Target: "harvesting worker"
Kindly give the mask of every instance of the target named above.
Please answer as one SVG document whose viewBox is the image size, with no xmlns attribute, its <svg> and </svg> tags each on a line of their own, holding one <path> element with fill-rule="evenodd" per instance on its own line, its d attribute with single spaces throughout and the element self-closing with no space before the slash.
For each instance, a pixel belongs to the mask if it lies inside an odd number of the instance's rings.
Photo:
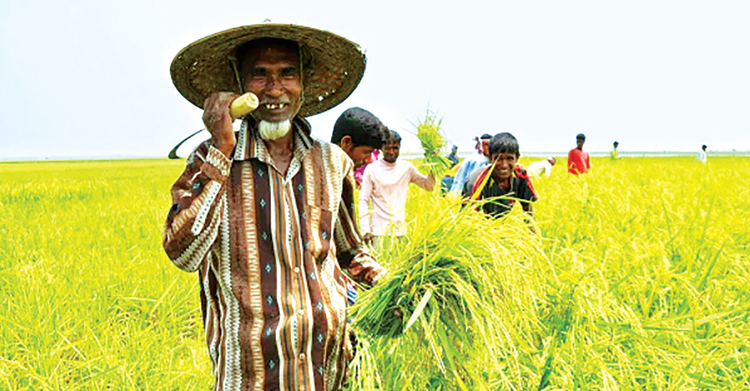
<svg viewBox="0 0 750 391">
<path fill-rule="evenodd" d="M 613 144 L 613 149 L 610 154 L 610 159 L 612 160 L 616 160 L 620 159 L 618 150 L 617 149 L 619 145 L 619 142 L 617 141 L 616 140 Z"/>
<path fill-rule="evenodd" d="M 568 153 L 568 172 L 572 174 L 577 175 L 588 172 L 591 168 L 590 159 L 589 154 L 582 149 L 586 139 L 585 135 L 581 133 L 576 136 L 576 142 L 577 146 Z"/>
<path fill-rule="evenodd" d="M 707 147 L 706 145 L 702 145 L 701 149 L 698 154 L 697 159 L 700 162 L 705 164 L 707 161 Z"/>
<path fill-rule="evenodd" d="M 458 147 L 454 144 L 451 149 L 451 151 L 449 155 L 447 155 L 447 159 L 451 162 L 451 166 L 450 167 L 451 169 L 457 165 L 458 165 L 459 161 L 459 159 L 457 155 Z"/>
<path fill-rule="evenodd" d="M 465 199 L 486 200 L 481 205 L 481 209 L 484 213 L 493 217 L 501 217 L 509 213 L 516 202 L 520 202 L 522 209 L 532 218 L 533 212 L 532 202 L 537 200 L 538 196 L 526 171 L 518 162 L 520 155 L 520 148 L 517 140 L 512 134 L 505 132 L 494 135 L 489 143 L 489 150 L 491 158 L 490 164 L 474 171 L 469 177 L 464 186 L 462 194 Z"/>
<path fill-rule="evenodd" d="M 331 138 L 331 142 L 341 148 L 353 161 L 356 179 L 356 173 L 371 162 L 373 152 L 379 150 L 382 146 L 388 130 L 378 118 L 370 112 L 358 107 L 353 107 L 344 111 L 335 122 Z M 361 178 L 357 180 L 357 185 L 361 184 L 363 173 Z"/>
<path fill-rule="evenodd" d="M 401 137 L 397 132 L 390 129 L 382 150 L 383 158 L 370 164 L 365 172 L 361 190 L 359 194 L 359 211 L 361 232 L 367 240 L 372 240 L 375 247 L 381 247 L 384 236 L 400 238 L 406 234 L 405 210 L 408 187 L 411 182 L 428 191 L 433 191 L 436 180 L 434 174 L 422 175 L 409 161 L 399 160 Z"/>
<path fill-rule="evenodd" d="M 204 110 L 203 121 L 212 138 L 199 146 L 187 159 L 186 168 L 171 189 L 173 204 L 166 221 L 163 246 L 171 261 L 183 271 L 198 272 L 206 340 L 215 378 L 214 390 L 339 390 L 342 386 L 352 351 L 347 333 L 345 285 L 348 277 L 368 286 L 375 284 L 385 272 L 362 243 L 354 218 L 354 185 L 352 160 L 337 146 L 310 138 L 310 125 L 304 117 L 326 111 L 343 101 L 357 86 L 364 71 L 365 56 L 357 45 L 330 32 L 294 25 L 264 24 L 238 27 L 211 35 L 184 47 L 172 62 L 171 73 L 175 86 L 186 99 Z M 233 132 L 230 105 L 241 92 L 253 92 L 260 102 L 256 110 L 243 119 L 239 132 Z"/>
<path fill-rule="evenodd" d="M 550 177 L 553 166 L 556 164 L 556 159 L 552 156 L 548 156 L 545 160 L 536 161 L 530 164 L 526 169 L 530 177 L 539 177 L 543 176 Z"/>
<path fill-rule="evenodd" d="M 451 185 L 450 192 L 457 194 L 461 194 L 464 185 L 469 175 L 477 169 L 487 164 L 489 157 L 489 142 L 492 136 L 488 134 L 484 134 L 480 137 L 474 139 L 476 140 L 475 151 L 461 163 Z"/>
</svg>

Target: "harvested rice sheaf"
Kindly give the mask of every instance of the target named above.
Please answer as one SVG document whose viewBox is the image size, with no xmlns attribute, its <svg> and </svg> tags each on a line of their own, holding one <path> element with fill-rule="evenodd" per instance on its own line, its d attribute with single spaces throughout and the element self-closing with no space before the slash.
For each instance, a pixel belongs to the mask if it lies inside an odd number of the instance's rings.
<svg viewBox="0 0 750 391">
<path fill-rule="evenodd" d="M 441 131 L 441 127 L 442 119 L 438 119 L 433 112 L 428 110 L 426 117 L 417 124 L 417 134 L 424 152 L 423 167 L 428 173 L 432 173 L 439 178 L 450 168 L 451 163 L 446 157 L 442 155 L 447 142 Z"/>
</svg>

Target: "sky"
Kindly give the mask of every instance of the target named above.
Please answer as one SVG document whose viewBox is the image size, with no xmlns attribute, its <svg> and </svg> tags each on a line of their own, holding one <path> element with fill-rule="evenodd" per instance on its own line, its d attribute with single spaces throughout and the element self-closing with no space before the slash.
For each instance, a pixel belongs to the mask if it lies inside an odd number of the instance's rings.
<svg viewBox="0 0 750 391">
<path fill-rule="evenodd" d="M 622 151 L 697 151 L 703 143 L 712 151 L 750 151 L 750 3 L 746 1 L 504 1 L 300 1 L 270 2 L 244 1 L 72 0 L 66 1 L 0 0 L 0 160 L 57 158 L 162 157 L 181 139 L 202 128 L 201 111 L 179 95 L 170 80 L 169 65 L 180 49 L 192 42 L 221 30 L 265 21 L 299 24 L 331 31 L 359 44 L 367 54 L 367 68 L 358 89 L 338 107 L 309 118 L 315 137 L 328 141 L 335 119 L 348 107 L 359 106 L 370 111 L 403 136 L 402 152 L 419 151 L 415 125 L 431 109 L 441 120 L 446 137 L 462 151 L 471 150 L 473 136 L 509 131 L 518 138 L 522 152 L 565 152 L 574 147 L 576 133 L 586 133 L 588 151 L 608 151 L 616 139 Z"/>
</svg>

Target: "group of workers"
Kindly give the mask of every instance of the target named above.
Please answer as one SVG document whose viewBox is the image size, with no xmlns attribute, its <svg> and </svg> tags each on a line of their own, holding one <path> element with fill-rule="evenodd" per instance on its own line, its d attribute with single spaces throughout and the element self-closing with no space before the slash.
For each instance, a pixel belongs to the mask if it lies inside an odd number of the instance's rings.
<svg viewBox="0 0 750 391">
<path fill-rule="evenodd" d="M 187 159 L 185 169 L 171 188 L 172 205 L 167 215 L 162 244 L 167 255 L 178 269 L 197 273 L 207 350 L 213 366 L 214 390 L 339 390 L 345 385 L 348 365 L 353 358 L 347 310 L 356 298 L 356 289 L 366 289 L 381 282 L 386 271 L 377 261 L 372 249 L 388 238 L 399 238 L 405 234 L 405 201 L 410 182 L 430 192 L 437 182 L 434 174 L 423 175 L 409 162 L 399 158 L 402 137 L 365 109 L 354 107 L 343 112 L 334 125 L 330 143 L 313 139 L 307 117 L 336 107 L 355 90 L 365 70 L 365 54 L 358 45 L 331 32 L 298 25 L 263 23 L 221 31 L 190 44 L 177 54 L 170 69 L 173 82 L 184 98 L 203 110 L 203 121 L 212 138 L 199 145 Z M 491 201 L 478 204 L 481 210 L 491 216 L 503 216 L 518 201 L 529 215 L 537 197 L 529 175 L 549 175 L 554 158 L 526 170 L 517 164 L 520 155 L 518 141 L 509 132 L 477 137 L 477 151 L 460 164 L 455 146 L 447 158 L 459 169 L 446 188 L 469 199 Z M 238 132 L 234 132 L 231 104 L 243 93 L 254 93 L 260 105 L 244 118 Z M 579 135 L 578 147 L 569 154 L 569 169 L 578 174 L 590 170 L 589 155 L 582 150 L 585 137 Z"/>
</svg>

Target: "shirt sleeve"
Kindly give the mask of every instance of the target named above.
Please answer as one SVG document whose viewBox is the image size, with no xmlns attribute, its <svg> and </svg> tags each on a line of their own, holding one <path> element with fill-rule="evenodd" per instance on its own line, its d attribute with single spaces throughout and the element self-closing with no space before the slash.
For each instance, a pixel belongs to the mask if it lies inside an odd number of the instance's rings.
<svg viewBox="0 0 750 391">
<path fill-rule="evenodd" d="M 185 170 L 171 188 L 172 206 L 168 214 L 163 234 L 163 248 L 172 262 L 182 270 L 191 272 L 196 270 L 216 240 L 222 215 L 227 212 L 226 185 L 232 161 L 207 141 L 202 144 L 187 158 Z"/>
<path fill-rule="evenodd" d="M 463 186 L 468 176 L 471 172 L 471 168 L 473 167 L 472 160 L 473 156 L 464 160 L 464 162 L 460 165 L 453 182 L 450 192 L 457 194 L 461 193 L 463 189 Z"/>
<path fill-rule="evenodd" d="M 370 286 L 376 285 L 386 271 L 376 260 L 367 246 L 362 240 L 359 230 L 354 219 L 354 180 L 352 166 L 350 162 L 344 180 L 341 201 L 337 218 L 334 238 L 337 251 L 338 262 L 342 269 L 353 281 Z M 365 175 L 367 179 L 367 170 Z"/>
</svg>

